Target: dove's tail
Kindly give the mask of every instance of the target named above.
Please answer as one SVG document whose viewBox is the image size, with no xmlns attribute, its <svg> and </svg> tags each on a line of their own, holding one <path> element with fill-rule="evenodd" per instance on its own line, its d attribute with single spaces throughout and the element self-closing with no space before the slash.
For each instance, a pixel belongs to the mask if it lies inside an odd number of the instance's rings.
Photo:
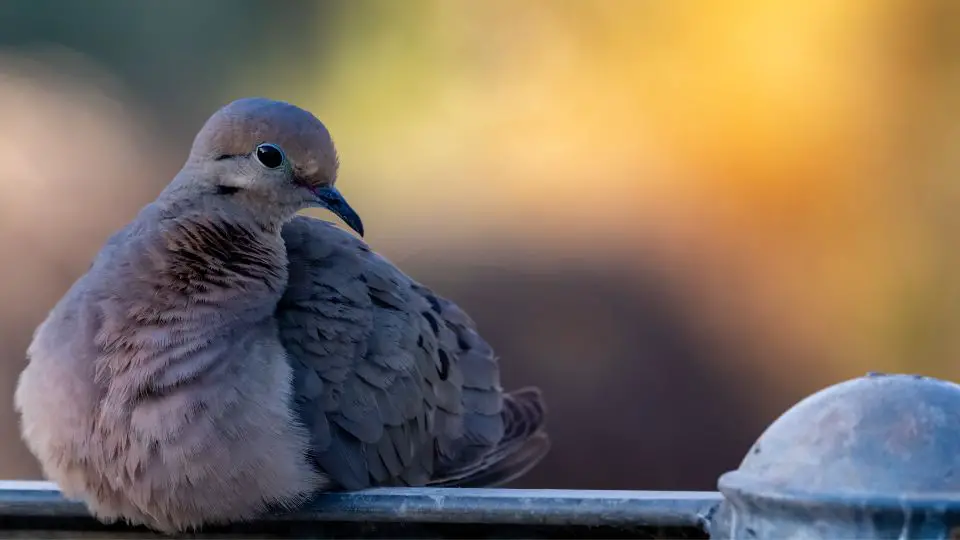
<svg viewBox="0 0 960 540">
<path fill-rule="evenodd" d="M 525 474 L 541 461 L 550 448 L 550 440 L 544 429 L 546 409 L 540 390 L 533 387 L 527 387 L 504 395 L 504 409 L 502 414 L 505 428 L 504 436 L 498 444 L 479 459 L 457 469 L 447 471 L 428 485 L 436 487 L 496 487 L 507 483 Z"/>
</svg>

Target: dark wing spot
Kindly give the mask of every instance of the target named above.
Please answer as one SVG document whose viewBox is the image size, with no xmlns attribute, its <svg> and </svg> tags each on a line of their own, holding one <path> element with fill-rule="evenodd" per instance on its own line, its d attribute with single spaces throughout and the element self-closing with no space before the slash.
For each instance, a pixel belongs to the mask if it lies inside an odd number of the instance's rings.
<svg viewBox="0 0 960 540">
<path fill-rule="evenodd" d="M 439 323 L 436 317 L 431 313 L 426 311 L 421 314 L 426 318 L 429 323 L 434 334 L 439 334 Z"/>
<path fill-rule="evenodd" d="M 380 298 L 375 295 L 371 294 L 370 298 L 373 304 L 381 308 L 388 309 L 396 311 L 397 309 L 396 307 L 386 302 Z"/>
<path fill-rule="evenodd" d="M 447 380 L 449 374 L 450 362 L 448 354 L 443 349 L 439 349 L 438 352 L 440 363 L 439 377 L 443 381 Z"/>
<path fill-rule="evenodd" d="M 217 194 L 222 195 L 232 195 L 240 191 L 241 188 L 233 186 L 218 185 L 216 188 Z"/>
</svg>

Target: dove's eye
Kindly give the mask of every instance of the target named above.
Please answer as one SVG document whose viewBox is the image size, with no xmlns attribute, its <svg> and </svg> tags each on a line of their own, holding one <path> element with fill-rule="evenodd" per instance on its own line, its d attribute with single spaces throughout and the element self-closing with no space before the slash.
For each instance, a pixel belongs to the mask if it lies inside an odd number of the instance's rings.
<svg viewBox="0 0 960 540">
<path fill-rule="evenodd" d="M 283 152 L 275 145 L 267 143 L 264 143 L 257 146 L 255 153 L 257 160 L 265 167 L 269 169 L 275 169 L 279 167 L 284 163 L 285 159 Z"/>
</svg>

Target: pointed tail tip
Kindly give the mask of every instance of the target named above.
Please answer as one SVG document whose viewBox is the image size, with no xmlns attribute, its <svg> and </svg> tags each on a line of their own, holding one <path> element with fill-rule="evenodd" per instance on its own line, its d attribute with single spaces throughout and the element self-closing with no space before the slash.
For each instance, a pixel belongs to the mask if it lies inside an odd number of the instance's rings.
<svg viewBox="0 0 960 540">
<path fill-rule="evenodd" d="M 503 438 L 480 459 L 453 471 L 449 471 L 443 478 L 434 480 L 431 484 L 437 487 L 498 487 L 513 481 L 525 475 L 543 460 L 551 448 L 551 440 L 545 430 L 546 408 L 541 391 L 534 387 L 526 387 L 504 394 L 504 408 L 502 414 L 505 428 Z"/>
<path fill-rule="evenodd" d="M 505 427 L 504 440 L 501 441 L 501 446 L 517 439 L 526 439 L 541 431 L 545 428 L 547 413 L 547 407 L 541 391 L 535 387 L 524 387 L 504 395 L 504 405 L 503 416 Z"/>
</svg>

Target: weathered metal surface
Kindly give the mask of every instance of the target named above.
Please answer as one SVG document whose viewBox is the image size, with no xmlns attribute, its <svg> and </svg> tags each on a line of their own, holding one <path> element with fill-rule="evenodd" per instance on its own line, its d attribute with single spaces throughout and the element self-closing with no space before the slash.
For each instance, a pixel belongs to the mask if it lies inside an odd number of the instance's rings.
<svg viewBox="0 0 960 540">
<path fill-rule="evenodd" d="M 489 489 L 389 488 L 352 493 L 327 494 L 300 512 L 269 517 L 257 522 L 213 530 L 192 537 L 291 537 L 304 538 L 339 537 L 495 538 L 500 537 L 553 538 L 706 538 L 703 528 L 706 519 L 720 501 L 720 494 L 711 492 L 669 492 Z M 44 482 L 0 482 L 0 538 L 27 537 L 36 538 L 75 537 L 138 538 L 152 535 L 140 529 L 103 526 L 91 518 L 81 504 L 64 499 L 54 485 Z"/>
<path fill-rule="evenodd" d="M 830 387 L 801 401 L 769 426 L 744 458 L 739 469 L 721 476 L 718 487 L 726 499 L 713 517 L 710 527 L 712 538 L 836 539 L 841 538 L 876 539 L 884 538 L 911 539 L 949 538 L 960 522 L 960 385 L 921 376 L 873 374 Z"/>
</svg>

